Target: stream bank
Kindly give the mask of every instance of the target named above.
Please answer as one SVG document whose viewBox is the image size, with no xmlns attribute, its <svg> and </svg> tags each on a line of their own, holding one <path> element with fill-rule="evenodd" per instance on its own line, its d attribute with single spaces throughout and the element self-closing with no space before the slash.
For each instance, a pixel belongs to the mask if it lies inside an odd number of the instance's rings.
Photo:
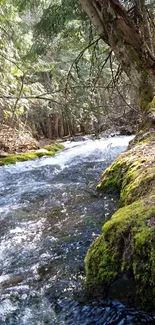
<svg viewBox="0 0 155 325">
<path fill-rule="evenodd" d="M 102 233 L 89 248 L 85 261 L 86 265 L 86 287 L 89 292 L 94 292 L 94 289 L 101 292 L 103 296 L 108 295 L 112 298 L 141 307 L 151 312 L 155 312 L 155 155 L 155 136 L 147 136 L 137 142 L 133 141 L 129 150 L 122 154 L 103 172 L 101 182 L 97 187 L 100 192 L 107 193 L 117 192 L 120 193 L 119 209 L 115 213 L 110 220 L 105 223 L 102 229 Z"/>
<path fill-rule="evenodd" d="M 12 154 L 6 154 L 6 153 L 1 151 L 0 154 L 0 166 L 12 164 L 14 164 L 18 162 L 22 162 L 39 158 L 46 156 L 54 156 L 56 153 L 57 152 L 64 149 L 65 148 L 64 145 L 56 143 L 51 145 L 46 145 L 44 148 L 33 151 L 32 150 L 27 152 Z"/>
<path fill-rule="evenodd" d="M 128 308 L 116 301 L 96 298 L 90 304 L 83 300 L 83 285 L 85 281 L 84 258 L 89 246 L 100 235 L 102 225 L 118 209 L 118 195 L 98 193 L 94 191 L 101 174 L 119 154 L 125 150 L 131 137 L 115 137 L 96 141 L 89 140 L 75 143 L 70 141 L 65 144 L 66 149 L 59 152 L 53 157 L 47 157 L 0 167 L 0 294 L 0 325 L 7 325 L 93 325 L 154 325 L 154 319 L 146 313 L 132 308 Z"/>
</svg>

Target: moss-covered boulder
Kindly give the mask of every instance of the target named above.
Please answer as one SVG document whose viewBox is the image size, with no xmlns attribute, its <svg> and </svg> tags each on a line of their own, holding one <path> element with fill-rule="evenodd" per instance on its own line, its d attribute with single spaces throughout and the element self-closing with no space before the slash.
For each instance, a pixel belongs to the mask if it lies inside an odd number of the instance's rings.
<svg viewBox="0 0 155 325">
<path fill-rule="evenodd" d="M 120 191 L 120 208 L 103 227 L 101 236 L 98 237 L 88 250 L 85 261 L 86 265 L 86 289 L 92 293 L 95 291 L 100 292 L 105 295 L 111 295 L 112 298 L 121 299 L 127 302 L 128 298 L 138 305 L 146 309 L 155 310 L 155 155 L 155 141 L 146 141 L 138 145 L 124 153 L 103 173 L 101 182 L 98 186 L 98 190 L 111 191 L 115 190 Z M 128 283 L 132 283 L 132 287 L 128 288 Z M 126 293 L 122 290 L 126 285 Z M 124 295 L 121 298 L 121 289 Z M 123 288 L 118 283 L 123 285 Z"/>
<path fill-rule="evenodd" d="M 21 162 L 34 159 L 43 157 L 44 156 L 51 156 L 55 155 L 56 152 L 65 148 L 64 147 L 62 144 L 53 144 L 47 148 L 40 150 L 41 149 L 31 152 L 26 152 L 18 154 L 9 154 L 5 157 L 0 157 L 0 166 L 11 164 L 13 164 L 17 162 Z"/>
</svg>

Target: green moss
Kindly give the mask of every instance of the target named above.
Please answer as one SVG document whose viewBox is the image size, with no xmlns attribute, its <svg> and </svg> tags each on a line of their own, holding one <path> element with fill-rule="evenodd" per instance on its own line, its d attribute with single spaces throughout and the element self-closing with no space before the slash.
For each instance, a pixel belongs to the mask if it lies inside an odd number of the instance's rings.
<svg viewBox="0 0 155 325">
<path fill-rule="evenodd" d="M 121 276 L 122 273 L 126 274 L 130 272 L 130 277 L 134 278 L 136 286 L 136 300 L 137 304 L 143 307 L 150 306 L 151 309 L 155 302 L 155 296 L 153 295 L 155 288 L 155 245 L 154 247 L 155 239 L 155 229 L 149 226 L 150 219 L 155 217 L 155 195 L 151 197 L 152 203 L 148 209 L 148 202 L 144 200 L 140 200 L 133 203 L 132 204 L 119 209 L 113 216 L 103 227 L 102 234 L 91 246 L 87 253 L 85 261 L 86 265 L 86 287 L 101 286 L 105 293 L 108 287 L 117 279 Z"/>
<path fill-rule="evenodd" d="M 31 160 L 38 157 L 37 156 L 37 155 L 33 153 L 26 153 L 22 154 L 16 154 L 12 155 L 14 154 L 8 155 L 8 156 L 4 158 L 0 158 L 0 164 L 1 166 L 7 164 L 5 165 L 12 164 L 13 164 L 17 162 L 23 162 L 21 161 Z"/>
<path fill-rule="evenodd" d="M 104 239 L 104 235 L 100 235 L 96 240 L 90 247 L 88 251 L 85 259 L 86 271 L 86 287 L 93 287 L 93 285 L 97 286 L 101 284 L 106 287 L 116 278 L 117 274 L 118 268 L 116 263 L 117 259 L 115 248 L 112 249 L 111 254 L 109 254 L 109 252 L 107 244 Z"/>
<path fill-rule="evenodd" d="M 86 265 L 86 286 L 87 290 L 91 289 L 91 295 L 96 288 L 101 288 L 102 292 L 107 293 L 112 286 L 124 276 L 128 279 L 132 279 L 136 287 L 135 300 L 138 305 L 144 308 L 153 308 L 155 305 L 155 161 L 154 157 L 155 143 L 148 140 L 140 146 L 136 146 L 124 153 L 118 158 L 113 163 L 103 174 L 97 190 L 107 191 L 119 189 L 120 195 L 120 204 L 121 208 L 115 213 L 109 221 L 105 223 L 102 230 L 102 234 L 90 247 L 87 253 L 85 261 Z"/>
<path fill-rule="evenodd" d="M 43 152 L 39 151 L 33 152 L 28 152 L 20 154 L 11 154 L 6 157 L 2 158 L 0 158 L 0 166 L 4 165 L 13 164 L 17 162 L 21 162 L 34 159 L 43 157 L 44 156 L 51 156 L 55 155 L 56 152 L 60 150 L 64 149 L 64 146 L 62 145 L 56 144 L 52 146 L 50 146 L 50 150 L 47 152 Z"/>
<path fill-rule="evenodd" d="M 152 101 L 149 102 L 149 104 L 147 104 L 147 109 L 151 108 L 152 109 L 155 111 L 155 95 L 152 100 Z"/>
<path fill-rule="evenodd" d="M 121 157 L 118 161 L 117 159 L 109 168 L 105 169 L 107 170 L 103 173 L 102 178 L 100 183 L 97 187 L 98 190 L 104 190 L 108 192 L 112 192 L 115 190 L 120 190 L 122 182 L 122 172 L 124 164 L 123 156 L 121 161 Z"/>
<path fill-rule="evenodd" d="M 141 92 L 141 96 L 140 101 L 141 99 L 140 103 L 141 107 L 145 112 L 147 110 L 149 105 L 150 105 L 152 98 L 152 89 L 148 88 L 149 89 L 145 89 L 145 91 Z"/>
<path fill-rule="evenodd" d="M 129 183 L 127 183 L 128 173 L 124 180 L 123 185 L 124 183 L 127 185 L 123 186 L 122 184 L 122 188 L 120 196 L 120 205 L 130 204 L 131 203 L 138 199 L 140 197 L 151 195 L 152 191 L 154 190 L 155 182 L 155 168 L 153 167 L 149 167 L 145 170 L 139 170 L 139 173 L 133 173 L 131 177 L 132 177 Z"/>
<path fill-rule="evenodd" d="M 56 152 L 60 150 L 64 149 L 64 145 L 58 143 L 56 144 L 48 145 L 44 146 L 44 150 L 45 149 L 49 151 L 53 151 Z"/>
<path fill-rule="evenodd" d="M 137 141 L 137 145 L 142 145 L 146 143 L 149 143 L 151 139 L 147 138 L 148 139 L 142 139 L 144 140 L 140 139 L 142 140 Z"/>
<path fill-rule="evenodd" d="M 152 77 L 151 79 L 151 75 L 148 79 L 148 73 L 146 73 L 142 68 L 143 74 L 143 78 L 142 87 L 140 89 L 140 104 L 141 108 L 144 112 L 148 110 L 148 108 L 151 103 L 153 104 L 153 94 L 154 92 L 153 87 L 153 83 L 151 83 Z"/>
<path fill-rule="evenodd" d="M 98 190 L 112 192 L 115 190 L 120 190 L 120 205 L 122 206 L 126 204 L 130 204 L 140 197 L 152 192 L 155 182 L 155 170 L 154 157 L 141 158 L 141 155 L 136 156 L 132 150 L 123 154 L 117 159 L 114 162 L 110 167 L 106 169 L 102 176 L 101 183 L 97 187 Z M 133 155 L 130 153 L 133 152 Z"/>
</svg>

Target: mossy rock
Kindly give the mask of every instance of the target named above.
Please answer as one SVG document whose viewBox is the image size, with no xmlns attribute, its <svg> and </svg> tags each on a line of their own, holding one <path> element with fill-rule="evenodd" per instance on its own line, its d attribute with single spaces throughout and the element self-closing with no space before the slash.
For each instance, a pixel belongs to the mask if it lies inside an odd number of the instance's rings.
<svg viewBox="0 0 155 325">
<path fill-rule="evenodd" d="M 102 233 L 91 246 L 88 252 L 85 260 L 86 266 L 86 287 L 100 287 L 103 292 L 107 294 L 107 290 L 109 290 L 111 285 L 118 279 L 123 279 L 134 280 L 136 288 L 136 294 L 134 298 L 137 304 L 145 308 L 147 305 L 151 310 L 155 305 L 155 196 L 153 196 L 148 210 L 148 204 L 147 200 L 143 200 L 137 201 L 125 207 L 119 209 L 107 223 L 103 226 Z"/>
<path fill-rule="evenodd" d="M 103 173 L 101 182 L 98 186 L 98 190 L 107 191 L 111 191 L 116 190 L 120 192 L 120 208 L 112 217 L 109 221 L 103 225 L 102 233 L 90 247 L 85 258 L 86 272 L 86 289 L 92 294 L 96 291 L 98 295 L 100 291 L 105 296 L 110 294 L 111 298 L 120 299 L 120 291 L 113 296 L 112 287 L 117 283 L 125 280 L 126 284 L 131 281 L 136 290 L 131 290 L 133 296 L 132 299 L 138 306 L 151 311 L 155 310 L 155 157 L 154 159 L 155 146 L 155 142 L 146 141 L 143 145 L 139 146 L 138 145 L 124 153 L 117 158 L 109 168 Z"/>
<path fill-rule="evenodd" d="M 0 166 L 11 164 L 14 164 L 18 162 L 24 162 L 22 161 L 32 160 L 38 158 L 40 158 L 44 156 L 51 156 L 55 155 L 56 152 L 60 150 L 64 149 L 64 147 L 63 145 L 55 144 L 51 146 L 50 145 L 50 150 L 45 152 L 44 150 L 42 151 L 27 152 L 19 154 L 10 154 L 6 157 L 2 158 L 0 158 Z"/>
<path fill-rule="evenodd" d="M 155 182 L 155 164 L 154 153 L 151 142 L 145 142 L 141 147 L 136 146 L 137 149 L 131 149 L 119 156 L 113 163 L 110 167 L 106 169 L 102 176 L 101 181 L 97 188 L 99 190 L 110 192 L 116 190 L 120 192 L 120 206 L 130 204 L 141 197 L 150 194 L 154 190 Z M 153 142 L 154 151 L 155 149 L 155 143 Z"/>
<path fill-rule="evenodd" d="M 59 143 L 56 144 L 52 145 L 54 144 L 44 146 L 44 150 L 45 149 L 48 151 L 53 151 L 54 150 L 56 152 L 60 150 L 64 149 L 64 145 L 63 145 Z"/>
</svg>

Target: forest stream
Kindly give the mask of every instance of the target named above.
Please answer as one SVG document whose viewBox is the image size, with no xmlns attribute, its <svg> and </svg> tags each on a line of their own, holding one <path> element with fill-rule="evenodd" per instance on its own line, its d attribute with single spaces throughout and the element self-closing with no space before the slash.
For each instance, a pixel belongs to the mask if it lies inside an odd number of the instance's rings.
<svg viewBox="0 0 155 325">
<path fill-rule="evenodd" d="M 143 312 L 126 306 L 116 301 L 100 300 L 85 304 L 83 298 L 84 268 L 84 257 L 89 246 L 92 242 L 101 232 L 102 225 L 113 213 L 117 208 L 119 197 L 97 193 L 95 189 L 103 170 L 123 151 L 127 148 L 128 143 L 132 137 L 118 136 L 105 139 L 93 140 L 86 139 L 81 142 L 66 142 L 64 151 L 58 153 L 55 157 L 38 159 L 9 166 L 0 167 L 0 305 L 0 325 L 41 325 L 45 324 L 56 325 L 92 325 L 155 324 L 155 319 Z"/>
</svg>

